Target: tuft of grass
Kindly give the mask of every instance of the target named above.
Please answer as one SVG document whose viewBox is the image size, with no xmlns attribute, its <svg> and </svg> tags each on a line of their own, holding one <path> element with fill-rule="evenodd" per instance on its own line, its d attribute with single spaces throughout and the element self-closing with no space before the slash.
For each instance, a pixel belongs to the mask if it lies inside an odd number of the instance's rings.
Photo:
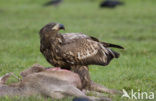
<svg viewBox="0 0 156 101">
<path fill-rule="evenodd" d="M 111 88 L 120 90 L 125 89 L 129 92 L 133 88 L 136 92 L 139 88 L 141 91 L 152 92 L 156 92 L 156 71 L 155 67 L 156 63 L 156 46 L 155 48 L 156 43 L 155 38 L 156 40 L 156 25 L 155 0 L 125 0 L 125 5 L 118 7 L 114 9 L 102 9 L 98 7 L 100 0 L 80 0 L 74 1 L 70 0 L 66 0 L 58 7 L 44 7 L 43 4 L 47 1 L 41 0 L 10 0 L 12 1 L 1 0 L 0 3 L 0 75 L 3 75 L 8 72 L 13 72 L 18 75 L 23 69 L 27 68 L 36 63 L 46 66 L 50 66 L 50 64 L 46 61 L 42 55 L 39 50 L 39 37 L 38 33 L 41 28 L 46 24 L 50 22 L 59 22 L 65 25 L 66 31 L 60 33 L 71 32 L 82 32 L 88 35 L 94 36 L 98 38 L 102 41 L 118 44 L 124 46 L 126 50 L 115 50 L 121 53 L 121 57 L 118 59 L 114 59 L 109 65 L 105 67 L 99 66 L 90 66 L 90 71 L 92 80 L 105 86 Z M 28 101 L 26 100 L 32 101 L 36 100 L 40 101 L 44 101 L 44 99 L 37 99 L 36 97 L 32 97 L 24 99 L 20 98 L 9 98 L 7 97 L 0 100 L 7 101 L 19 101 Z M 119 101 L 124 100 L 119 96 L 111 96 L 113 99 L 113 101 Z M 64 99 L 61 101 L 67 101 L 71 100 L 70 98 L 68 99 Z M 11 79 L 10 82 L 15 82 L 15 79 Z M 123 99 L 129 101 L 135 101 L 133 100 Z"/>
</svg>

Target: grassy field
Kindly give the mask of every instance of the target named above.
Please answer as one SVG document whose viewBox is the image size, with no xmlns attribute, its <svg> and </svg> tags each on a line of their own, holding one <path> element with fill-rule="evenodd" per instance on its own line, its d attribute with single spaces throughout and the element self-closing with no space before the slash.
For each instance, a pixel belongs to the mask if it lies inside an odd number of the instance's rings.
<svg viewBox="0 0 156 101">
<path fill-rule="evenodd" d="M 82 32 L 88 35 L 94 36 L 98 38 L 102 41 L 119 44 L 125 47 L 125 50 L 116 50 L 121 53 L 121 57 L 118 59 L 114 59 L 109 65 L 105 67 L 99 66 L 90 66 L 91 79 L 107 87 L 120 90 L 125 89 L 130 93 L 132 88 L 136 92 L 139 90 L 146 92 L 153 92 L 156 94 L 156 53 L 156 11 L 155 0 L 125 0 L 125 5 L 118 7 L 115 9 L 100 9 L 98 6 L 101 0 L 67 0 L 58 7 L 44 7 L 43 5 L 47 0 L 1 0 L 0 3 L 0 75 L 3 75 L 8 72 L 13 72 L 18 75 L 23 69 L 27 68 L 36 63 L 46 66 L 51 66 L 45 59 L 42 55 L 39 50 L 39 37 L 38 33 L 41 28 L 46 24 L 50 22 L 59 22 L 65 25 L 67 31 L 61 33 L 70 32 Z M 7 101 L 40 101 L 40 100 L 33 97 L 25 99 L 13 98 L 1 98 L 0 100 Z M 120 96 L 116 96 L 106 95 L 113 99 L 113 101 L 135 101 L 131 99 L 121 98 Z M 13 78 L 8 81 L 10 82 L 14 82 L 17 80 Z M 155 101 L 156 97 L 155 100 L 137 100 L 140 101 Z M 72 99 L 64 99 L 67 101 Z M 44 101 L 42 98 L 41 101 Z"/>
</svg>

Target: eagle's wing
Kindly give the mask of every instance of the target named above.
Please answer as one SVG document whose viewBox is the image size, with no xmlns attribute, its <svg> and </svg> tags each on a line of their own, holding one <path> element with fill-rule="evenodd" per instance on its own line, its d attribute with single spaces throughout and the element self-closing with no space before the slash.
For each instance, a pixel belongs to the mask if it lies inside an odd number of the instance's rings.
<svg viewBox="0 0 156 101">
<path fill-rule="evenodd" d="M 83 37 L 76 38 L 72 38 L 69 42 L 69 40 L 64 42 L 68 42 L 66 43 L 63 45 L 62 44 L 61 50 L 62 56 L 66 62 L 75 65 L 73 64 L 78 65 L 88 65 L 92 64 L 101 65 L 107 65 L 113 58 L 117 58 L 119 55 L 119 54 L 113 51 L 108 48 L 104 47 L 104 45 L 102 43 L 95 41 L 91 39 L 86 36 Z"/>
<path fill-rule="evenodd" d="M 100 42 L 97 38 L 93 37 L 94 36 L 89 36 L 82 33 L 66 33 L 61 35 L 63 36 L 63 37 L 66 44 L 71 43 L 74 41 L 78 39 L 88 39 L 98 42 Z M 109 43 L 103 42 L 100 43 L 104 44 L 102 45 L 107 48 L 108 47 L 115 47 L 113 48 L 125 49 L 121 46 Z"/>
<path fill-rule="evenodd" d="M 81 38 L 82 39 L 89 39 L 90 37 L 84 34 L 80 33 L 64 33 L 66 34 L 62 34 L 62 35 L 64 39 L 66 44 L 71 43 L 76 40 Z"/>
</svg>

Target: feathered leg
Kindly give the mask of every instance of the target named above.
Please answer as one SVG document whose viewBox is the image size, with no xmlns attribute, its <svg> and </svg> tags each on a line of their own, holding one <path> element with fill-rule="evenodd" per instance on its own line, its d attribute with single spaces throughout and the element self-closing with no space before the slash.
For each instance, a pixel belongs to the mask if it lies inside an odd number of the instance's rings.
<svg viewBox="0 0 156 101">
<path fill-rule="evenodd" d="M 95 91 L 103 93 L 116 94 L 122 94 L 122 92 L 120 91 L 114 90 L 107 88 L 104 86 L 96 83 L 92 81 L 91 82 L 89 71 L 88 66 L 72 66 L 72 70 L 79 75 L 82 83 L 82 89 L 87 89 L 88 90 Z"/>
<path fill-rule="evenodd" d="M 90 89 L 91 83 L 91 81 L 88 67 L 86 66 L 73 66 L 71 67 L 72 71 L 73 71 L 79 75 L 82 83 L 82 89 Z"/>
</svg>

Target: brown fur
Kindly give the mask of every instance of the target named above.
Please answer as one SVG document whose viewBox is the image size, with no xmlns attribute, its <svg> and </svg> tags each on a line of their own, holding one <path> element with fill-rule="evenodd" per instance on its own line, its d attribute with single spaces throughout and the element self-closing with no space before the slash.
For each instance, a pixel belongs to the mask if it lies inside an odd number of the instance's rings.
<svg viewBox="0 0 156 101">
<path fill-rule="evenodd" d="M 0 96 L 27 96 L 40 95 L 46 97 L 50 97 L 53 99 L 60 99 L 67 96 L 83 97 L 88 98 L 92 101 L 110 101 L 110 99 L 109 98 L 101 97 L 102 98 L 92 97 L 86 96 L 83 92 L 78 89 L 77 87 L 80 87 L 81 85 L 80 79 L 78 75 L 69 71 L 63 70 L 59 70 L 61 71 L 43 71 L 36 73 L 29 74 L 24 77 L 23 78 L 22 80 L 15 85 L 14 86 L 5 84 L 6 80 L 9 78 L 10 74 L 6 74 L 5 76 L 1 77 L 0 82 Z M 61 78 L 64 77 L 66 78 Z"/>
<path fill-rule="evenodd" d="M 81 78 L 82 77 L 82 76 L 77 77 L 77 75 L 76 77 L 75 73 L 74 74 L 70 72 L 69 73 L 72 77 L 72 75 L 75 75 L 75 76 L 75 77 L 80 78 L 75 81 L 78 81 L 74 83 L 76 83 L 81 86 L 76 86 L 80 89 L 81 89 L 85 88 L 83 87 L 84 85 L 88 87 L 90 87 L 89 90 L 94 91 L 105 93 L 106 91 L 106 93 L 115 94 L 121 94 L 121 92 L 116 90 L 112 90 L 105 87 L 99 84 L 95 83 L 94 83 L 92 80 L 90 84 L 92 85 L 88 86 L 90 85 L 86 85 L 89 83 L 85 82 L 79 80 L 81 79 L 85 79 L 85 81 L 88 81 L 89 82 L 87 79 L 90 78 L 89 74 L 88 74 L 88 78 Z M 36 64 L 31 67 L 27 69 L 22 72 L 21 71 L 21 76 L 26 77 L 26 76 L 31 74 L 36 73 L 40 70 L 42 70 L 40 69 L 44 70 L 39 72 L 44 72 L 44 71 L 48 72 L 46 71 L 50 69 L 51 68 L 46 68 L 38 64 Z M 63 75 L 61 74 L 56 73 L 59 71 L 52 71 L 55 72 L 54 75 L 60 77 L 58 78 L 62 79 L 65 78 L 61 76 Z M 88 68 L 86 67 L 84 67 L 82 69 L 83 71 L 79 71 L 81 72 L 79 73 L 85 73 L 85 74 L 81 74 L 83 75 L 87 75 L 86 73 L 89 73 L 87 72 L 83 72 L 85 71 L 83 69 L 85 68 L 86 70 L 87 71 L 88 71 Z M 69 79 L 72 81 L 73 79 L 74 78 Z M 68 74 L 67 74 L 67 78 L 68 78 Z M 80 69 L 77 70 L 81 70 L 81 67 Z M 68 72 L 64 72 L 66 73 L 68 73 Z"/>
</svg>

